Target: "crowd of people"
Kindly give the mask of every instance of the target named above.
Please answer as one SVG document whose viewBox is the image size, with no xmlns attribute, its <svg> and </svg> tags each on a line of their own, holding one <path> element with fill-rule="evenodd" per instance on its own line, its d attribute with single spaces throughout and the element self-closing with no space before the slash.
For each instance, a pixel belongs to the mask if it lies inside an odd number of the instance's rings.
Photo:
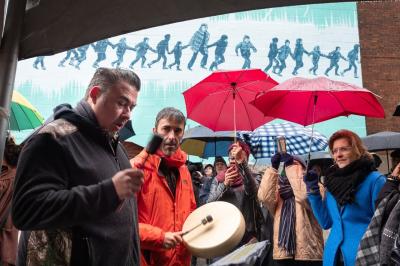
<svg viewBox="0 0 400 266">
<path fill-rule="evenodd" d="M 93 77 L 82 99 L 75 108 L 59 108 L 45 124 L 24 142 L 22 149 L 11 137 L 7 138 L 0 182 L 0 257 L 1 265 L 195 265 L 196 261 L 183 242 L 183 225 L 188 216 L 200 206 L 219 201 L 231 203 L 239 209 L 245 220 L 244 235 L 233 251 L 242 245 L 267 240 L 266 255 L 259 259 L 258 265 L 393 265 L 400 261 L 399 218 L 399 204 L 400 164 L 396 164 L 390 176 L 386 177 L 377 171 L 376 161 L 363 145 L 359 136 L 348 130 L 338 130 L 329 138 L 329 148 L 334 163 L 328 167 L 316 164 L 307 164 L 301 157 L 281 151 L 271 157 L 271 165 L 260 172 L 254 172 L 249 166 L 250 149 L 246 143 L 240 140 L 230 145 L 228 162 L 222 157 L 216 157 L 213 165 L 188 164 L 187 155 L 180 147 L 187 119 L 181 111 L 173 107 L 164 108 L 157 113 L 152 134 L 159 136 L 161 140 L 155 149 L 146 148 L 134 158 L 129 158 L 118 138 L 118 132 L 130 118 L 131 112 L 135 108 L 141 84 L 138 76 L 131 70 L 98 68 Z M 207 261 L 211 264 L 221 258 L 215 257 Z M 331 230 L 326 240 L 323 230 Z"/>
<path fill-rule="evenodd" d="M 107 39 L 101 40 L 91 44 L 87 44 L 67 51 L 65 55 L 57 65 L 64 68 L 67 61 L 70 66 L 80 69 L 80 64 L 87 59 L 88 48 L 92 48 L 97 57 L 92 64 L 92 68 L 98 68 L 100 63 L 106 59 L 108 46 L 115 51 L 115 60 L 111 62 L 111 67 L 120 67 L 123 62 L 126 51 L 136 52 L 136 55 L 129 64 L 129 68 L 133 69 L 136 63 L 140 61 L 141 68 L 150 68 L 155 64 L 162 60 L 162 69 L 172 69 L 173 66 L 177 71 L 181 71 L 182 54 L 184 49 L 190 48 L 192 54 L 187 64 L 187 70 L 192 71 L 199 52 L 201 56 L 200 67 L 212 71 L 217 70 L 219 66 L 225 62 L 225 55 L 228 45 L 228 34 L 222 34 L 215 42 L 211 43 L 207 24 L 203 23 L 186 44 L 179 39 L 172 47 L 170 43 L 171 38 L 171 34 L 165 34 L 163 39 L 159 40 L 154 48 L 151 46 L 149 37 L 144 37 L 141 41 L 134 45 L 127 44 L 127 40 L 124 36 L 116 43 L 112 43 Z M 303 38 L 297 38 L 293 49 L 290 40 L 286 39 L 281 46 L 278 46 L 279 41 L 279 37 L 273 37 L 268 47 L 268 53 L 265 57 L 269 60 L 263 71 L 281 76 L 283 72 L 287 67 L 287 59 L 290 57 L 294 61 L 295 65 L 291 73 L 294 76 L 298 75 L 298 71 L 304 66 L 303 56 L 306 55 L 310 57 L 312 67 L 308 69 L 309 73 L 316 75 L 319 67 L 319 62 L 321 58 L 325 58 L 329 60 L 329 66 L 325 69 L 324 73 L 327 77 L 333 68 L 336 76 L 342 76 L 347 72 L 353 70 L 354 78 L 358 78 L 358 69 L 360 44 L 354 44 L 353 48 L 343 55 L 340 46 L 336 46 L 334 50 L 322 52 L 320 45 L 315 45 L 311 50 L 311 46 L 308 50 L 303 46 Z M 234 49 L 236 56 L 241 56 L 243 60 L 242 69 L 251 69 L 251 54 L 257 52 L 257 47 L 253 44 L 249 35 L 244 35 L 241 42 L 234 44 Z M 36 69 L 46 70 L 44 60 L 45 56 L 38 56 L 32 65 Z M 348 68 L 339 71 L 339 63 L 341 60 L 348 61 Z M 214 48 L 214 60 L 208 65 L 209 51 L 210 48 Z M 149 56 L 148 51 L 154 53 L 155 58 L 149 62 L 147 61 Z M 169 53 L 174 57 L 168 58 Z M 260 42 L 256 46 L 261 47 Z M 272 72 L 268 71 L 272 68 Z M 168 64 L 172 60 L 174 61 Z"/>
</svg>

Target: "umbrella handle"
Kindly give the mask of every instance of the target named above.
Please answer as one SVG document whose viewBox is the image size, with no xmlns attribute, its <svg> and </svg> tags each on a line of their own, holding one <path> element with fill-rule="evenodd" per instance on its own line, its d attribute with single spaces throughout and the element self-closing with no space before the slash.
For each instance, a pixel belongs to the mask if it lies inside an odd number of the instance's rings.
<svg viewBox="0 0 400 266">
<path fill-rule="evenodd" d="M 237 142 L 236 133 L 237 135 L 236 130 L 236 93 L 234 85 L 232 85 L 233 87 L 233 112 L 234 120 L 233 118 L 234 128 L 234 143 L 236 143 Z"/>
</svg>

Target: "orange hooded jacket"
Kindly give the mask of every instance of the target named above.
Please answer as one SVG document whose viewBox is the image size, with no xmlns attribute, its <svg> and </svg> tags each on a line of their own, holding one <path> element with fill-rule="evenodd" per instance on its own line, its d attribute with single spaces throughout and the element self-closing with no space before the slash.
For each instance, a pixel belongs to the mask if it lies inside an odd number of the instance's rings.
<svg viewBox="0 0 400 266">
<path fill-rule="evenodd" d="M 181 164 L 179 167 L 179 177 L 177 180 L 175 198 L 172 194 L 165 177 L 160 174 L 158 169 L 160 164 L 161 158 L 157 155 L 150 155 L 144 150 L 131 161 L 132 166 L 137 168 L 144 169 L 144 183 L 141 190 L 137 195 L 138 207 L 139 229 L 141 252 L 141 266 L 154 265 L 190 265 L 191 255 L 184 245 L 180 244 L 172 249 L 167 249 L 163 248 L 163 244 L 165 232 L 174 232 L 181 231 L 183 224 L 190 213 L 196 208 L 196 204 L 190 174 L 185 164 L 187 156 L 182 150 L 179 149 L 170 157 Z"/>
</svg>

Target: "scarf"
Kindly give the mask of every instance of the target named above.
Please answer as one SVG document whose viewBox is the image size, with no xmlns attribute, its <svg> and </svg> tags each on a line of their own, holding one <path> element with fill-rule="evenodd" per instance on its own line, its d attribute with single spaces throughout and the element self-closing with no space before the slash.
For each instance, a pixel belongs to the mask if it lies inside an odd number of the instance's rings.
<svg viewBox="0 0 400 266">
<path fill-rule="evenodd" d="M 296 246 L 295 241 L 295 200 L 293 190 L 287 177 L 285 173 L 278 176 L 279 194 L 283 201 L 283 205 L 282 205 L 280 222 L 279 227 L 278 242 L 278 246 L 286 250 L 287 255 L 294 255 Z"/>
<path fill-rule="evenodd" d="M 165 163 L 168 168 L 179 168 L 183 165 L 184 165 L 187 159 L 187 155 L 178 147 L 178 149 L 170 156 L 166 156 L 159 148 L 156 152 L 156 156 L 157 154 Z"/>
<path fill-rule="evenodd" d="M 326 177 L 325 186 L 329 192 L 333 195 L 338 204 L 342 206 L 346 204 L 350 204 L 354 202 L 356 190 L 359 184 L 362 183 L 369 173 L 376 170 L 373 160 L 363 155 L 362 157 L 352 162 L 348 165 L 343 168 L 339 168 L 336 164 L 330 168 L 329 167 Z"/>
<path fill-rule="evenodd" d="M 382 233 L 389 216 L 398 201 L 400 196 L 398 191 L 392 191 L 389 195 L 384 198 L 378 205 L 369 225 L 360 242 L 359 247 L 357 252 L 356 265 L 361 266 L 380 266 L 380 250 L 382 245 L 381 240 L 383 235 Z M 391 249 L 386 246 L 387 247 L 383 247 L 387 253 Z M 391 238 L 385 238 L 389 240 Z"/>
<path fill-rule="evenodd" d="M 178 179 L 180 174 L 179 172 L 179 168 L 183 165 L 185 164 L 187 156 L 183 151 L 178 148 L 175 153 L 174 153 L 170 156 L 166 156 L 159 148 L 156 152 L 156 155 L 160 157 L 161 159 L 159 167 L 159 171 L 165 176 L 167 183 L 171 191 L 173 196 L 175 197 L 176 192 L 177 180 Z"/>
</svg>

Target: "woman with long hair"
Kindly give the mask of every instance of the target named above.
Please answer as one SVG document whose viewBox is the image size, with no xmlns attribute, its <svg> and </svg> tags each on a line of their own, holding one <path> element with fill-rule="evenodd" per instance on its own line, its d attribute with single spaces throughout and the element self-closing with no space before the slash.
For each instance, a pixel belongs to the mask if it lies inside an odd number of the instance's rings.
<svg viewBox="0 0 400 266">
<path fill-rule="evenodd" d="M 307 187 L 308 198 L 315 216 L 323 229 L 331 229 L 329 236 L 326 242 L 323 257 L 323 264 L 328 266 L 339 265 L 355 265 L 357 251 L 360 241 L 370 222 L 375 210 L 375 202 L 381 189 L 387 179 L 376 170 L 375 164 L 373 158 L 367 151 L 358 135 L 351 131 L 347 130 L 339 130 L 332 135 L 329 140 L 329 148 L 334 160 L 334 165 L 330 167 L 327 171 L 324 183 L 326 191 L 325 196 L 322 197 L 318 188 L 318 178 L 316 172 L 310 171 L 303 177 Z"/>
</svg>

